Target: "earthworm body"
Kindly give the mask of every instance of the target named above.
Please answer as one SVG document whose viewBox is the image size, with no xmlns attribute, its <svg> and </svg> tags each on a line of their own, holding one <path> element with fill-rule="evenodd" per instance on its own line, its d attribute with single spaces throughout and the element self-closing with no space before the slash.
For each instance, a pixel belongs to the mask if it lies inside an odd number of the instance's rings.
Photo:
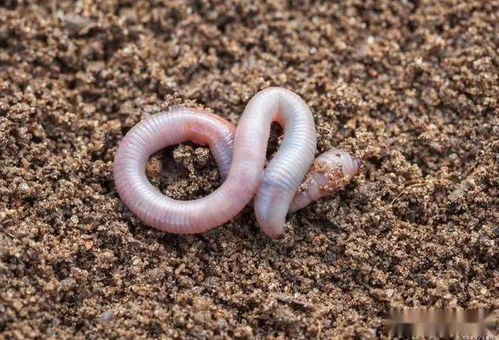
<svg viewBox="0 0 499 340">
<path fill-rule="evenodd" d="M 178 234 L 191 234 L 200 233 L 221 225 L 235 216 L 254 198 L 254 209 L 258 223 L 267 235 L 274 238 L 282 234 L 287 213 L 301 209 L 312 201 L 341 189 L 359 170 L 360 161 L 352 157 L 345 151 L 333 149 L 322 154 L 314 161 L 316 149 L 316 131 L 311 111 L 303 100 L 296 94 L 283 88 L 271 87 L 259 92 L 248 102 L 236 129 L 232 124 L 218 116 L 196 108 L 177 108 L 154 115 L 140 122 L 129 131 L 119 145 L 114 162 L 114 177 L 117 191 L 127 207 L 146 224 L 163 231 Z M 149 157 L 164 147 L 181 143 L 188 140 L 210 147 L 224 181 L 220 187 L 206 197 L 189 201 L 175 200 L 164 195 L 146 179 L 145 168 Z M 264 170 L 266 151 L 272 122 L 277 122 L 283 127 L 284 137 L 279 149 Z"/>
</svg>

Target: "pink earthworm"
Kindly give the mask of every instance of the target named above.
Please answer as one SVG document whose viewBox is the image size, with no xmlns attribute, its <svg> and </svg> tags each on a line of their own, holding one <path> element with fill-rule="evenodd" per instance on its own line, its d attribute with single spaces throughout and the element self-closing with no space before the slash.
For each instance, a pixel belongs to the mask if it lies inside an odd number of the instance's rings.
<svg viewBox="0 0 499 340">
<path fill-rule="evenodd" d="M 341 188 L 359 171 L 359 161 L 343 151 L 334 149 L 319 156 L 311 166 L 316 149 L 316 132 L 312 114 L 306 103 L 296 94 L 283 88 L 271 87 L 259 92 L 249 101 L 240 119 L 237 129 L 230 123 L 218 116 L 199 109 L 178 107 L 152 116 L 138 123 L 125 136 L 118 147 L 113 166 L 116 189 L 125 205 L 146 224 L 160 230 L 177 234 L 193 234 L 203 232 L 223 224 L 238 214 L 253 198 L 256 218 L 263 231 L 270 237 L 275 238 L 282 234 L 287 213 L 300 209 L 312 201 Z M 188 140 L 203 145 L 208 145 L 213 154 L 221 175 L 224 180 L 220 187 L 207 196 L 189 201 L 175 200 L 164 195 L 150 183 L 145 174 L 146 163 L 152 154 L 167 146 L 181 143 Z M 284 138 L 280 147 L 265 169 L 266 151 L 271 125 L 275 121 L 284 128 Z M 306 181 L 300 185 L 307 173 Z"/>
</svg>

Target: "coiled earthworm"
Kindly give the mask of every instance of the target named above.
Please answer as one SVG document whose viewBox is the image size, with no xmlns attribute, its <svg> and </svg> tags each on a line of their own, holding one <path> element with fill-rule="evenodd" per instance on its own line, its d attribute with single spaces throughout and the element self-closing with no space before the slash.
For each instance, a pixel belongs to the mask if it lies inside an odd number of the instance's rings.
<svg viewBox="0 0 499 340">
<path fill-rule="evenodd" d="M 191 234 L 203 232 L 225 223 L 236 215 L 254 198 L 254 208 L 259 225 L 268 236 L 274 238 L 282 234 L 286 215 L 290 211 L 298 210 L 315 200 L 341 188 L 359 171 L 359 162 L 344 151 L 333 149 L 319 156 L 311 166 L 316 149 L 316 130 L 311 112 L 306 103 L 296 94 L 283 88 L 271 87 L 259 92 L 249 101 L 240 119 L 237 129 L 230 123 L 218 116 L 199 109 L 178 107 L 152 116 L 140 122 L 129 131 L 119 145 L 114 162 L 114 177 L 117 191 L 126 206 L 147 225 L 175 234 Z M 189 201 L 175 200 L 164 195 L 150 183 L 145 174 L 146 163 L 152 154 L 167 146 L 181 143 L 188 140 L 210 147 L 224 181 L 219 188 L 205 197 Z M 266 151 L 271 125 L 275 121 L 283 127 L 284 137 L 280 147 L 265 169 Z M 310 167 L 310 171 L 302 185 L 300 185 Z"/>
</svg>

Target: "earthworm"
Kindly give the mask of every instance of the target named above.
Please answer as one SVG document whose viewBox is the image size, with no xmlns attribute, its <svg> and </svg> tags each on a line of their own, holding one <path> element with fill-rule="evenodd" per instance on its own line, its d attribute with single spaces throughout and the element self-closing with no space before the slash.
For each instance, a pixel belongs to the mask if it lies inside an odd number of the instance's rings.
<svg viewBox="0 0 499 340">
<path fill-rule="evenodd" d="M 286 216 L 289 210 L 296 211 L 311 202 L 344 186 L 359 170 L 359 162 L 342 150 L 331 150 L 317 158 L 311 167 L 316 149 L 316 132 L 312 114 L 306 103 L 296 94 L 283 88 L 271 87 L 259 92 L 249 101 L 240 119 L 237 129 L 232 124 L 220 117 L 200 109 L 178 107 L 152 116 L 140 122 L 128 131 L 118 147 L 113 166 L 116 189 L 125 205 L 146 224 L 157 229 L 176 234 L 191 234 L 200 233 L 221 225 L 235 216 L 254 198 L 254 208 L 257 221 L 267 235 L 274 238 L 282 234 Z M 145 168 L 150 156 L 164 147 L 181 143 L 188 140 L 201 145 L 208 145 L 213 154 L 221 175 L 224 180 L 220 187 L 205 197 L 188 201 L 175 200 L 164 195 L 146 179 Z M 266 151 L 272 122 L 277 122 L 283 127 L 284 133 L 282 144 L 265 169 Z M 304 183 L 300 185 L 310 167 L 311 171 Z"/>
</svg>

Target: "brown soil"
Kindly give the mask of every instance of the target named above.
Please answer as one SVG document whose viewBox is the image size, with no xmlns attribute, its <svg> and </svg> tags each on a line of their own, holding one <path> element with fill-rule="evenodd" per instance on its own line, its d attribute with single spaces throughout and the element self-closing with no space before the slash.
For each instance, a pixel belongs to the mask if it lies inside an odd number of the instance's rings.
<svg viewBox="0 0 499 340">
<path fill-rule="evenodd" d="M 284 338 L 376 337 L 382 333 L 382 322 L 390 306 L 427 306 L 498 307 L 497 245 L 499 213 L 498 1 L 346 1 L 341 4 L 303 0 L 276 0 L 249 6 L 246 0 L 59 1 L 0 1 L 0 338 L 58 337 L 63 338 L 130 338 L 160 336 L 170 338 Z M 364 159 L 362 172 L 346 189 L 289 217 L 289 229 L 284 239 L 272 242 L 259 229 L 249 208 L 228 224 L 202 235 L 183 237 L 158 232 L 141 224 L 120 202 L 112 181 L 112 162 L 118 142 L 131 126 L 150 114 L 174 104 L 201 105 L 236 123 L 247 101 L 257 90 L 276 84 L 298 92 L 312 108 L 318 127 L 320 152 L 332 146 L 344 147 Z M 204 196 L 220 183 L 208 150 L 187 144 L 151 161 L 148 173 L 169 195 L 183 199 Z M 269 144 L 275 151 L 276 137 Z"/>
</svg>

